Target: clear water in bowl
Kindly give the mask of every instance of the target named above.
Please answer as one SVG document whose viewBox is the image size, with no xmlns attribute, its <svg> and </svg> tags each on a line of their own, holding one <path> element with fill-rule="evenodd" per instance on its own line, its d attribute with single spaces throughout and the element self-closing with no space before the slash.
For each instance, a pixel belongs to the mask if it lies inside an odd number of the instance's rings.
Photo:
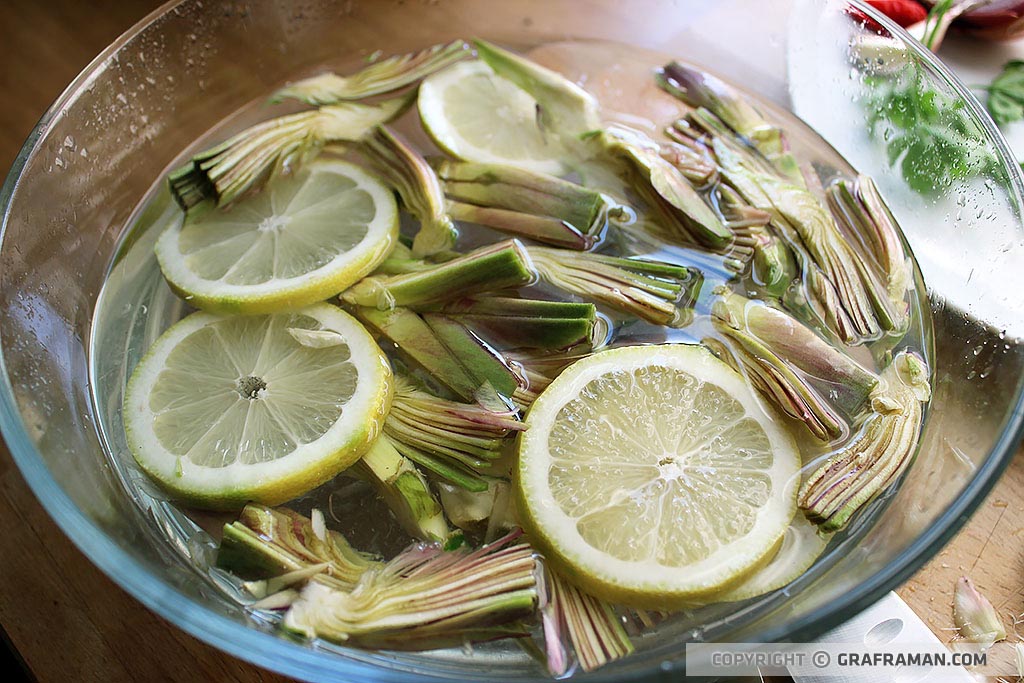
<svg viewBox="0 0 1024 683">
<path fill-rule="evenodd" d="M 124 388 L 134 366 L 163 331 L 193 309 L 170 291 L 161 274 L 152 249 L 161 230 L 181 215 L 160 180 L 140 202 L 103 287 L 96 306 L 89 356 L 92 388 L 99 428 L 111 465 L 135 503 L 149 515 L 167 547 L 193 564 L 196 578 L 234 601 L 250 602 L 237 579 L 213 567 L 220 528 L 235 515 L 206 513 L 177 506 L 136 467 L 126 444 L 121 414 Z M 653 132 L 672 120 L 661 120 L 672 109 L 649 108 L 647 100 L 621 84 L 650 80 L 650 70 L 670 60 L 665 55 L 604 43 L 564 43 L 540 46 L 530 54 L 588 87 L 601 99 L 606 118 Z M 610 315 L 610 345 L 670 342 L 695 343 L 708 336 L 719 336 L 707 317 L 714 287 L 723 283 L 744 294 L 749 281 L 735 280 L 718 257 L 689 249 L 630 239 L 610 240 L 607 252 L 642 256 L 699 268 L 705 277 L 693 322 L 684 328 L 670 329 Z M 390 557 L 410 542 L 369 486 L 343 475 L 289 505 L 304 514 L 315 506 L 325 512 L 329 525 L 346 535 L 356 547 Z M 783 590 L 742 603 L 715 605 L 677 613 L 658 626 L 659 635 L 681 640 L 702 640 L 727 623 L 754 618 L 824 571 L 868 531 L 891 495 L 887 495 L 867 508 L 848 529 L 835 537 L 828 549 L 802 578 Z M 793 151 L 813 180 L 824 187 L 837 179 L 855 179 L 856 173 L 828 144 L 792 115 L 770 103 L 759 101 L 759 106 L 784 128 Z M 915 264 L 915 286 L 911 294 L 911 328 L 898 346 L 918 351 L 931 365 L 932 349 L 930 308 Z M 242 108 L 181 154 L 179 161 L 259 120 L 290 111 L 287 107 L 269 110 L 262 98 Z M 512 668 L 540 672 L 513 643 L 499 642 L 472 647 L 474 661 L 498 665 L 511 675 Z M 393 126 L 426 155 L 439 153 L 421 130 L 414 111 L 403 116 Z M 805 454 L 805 470 L 812 468 L 841 443 L 826 449 L 794 428 Z M 882 341 L 849 350 L 860 362 L 874 368 L 892 344 Z M 461 246 L 494 240 L 498 234 L 481 228 L 462 225 Z M 435 665 L 467 656 L 468 649 L 427 654 Z M 251 612 L 254 627 L 271 628 L 275 619 L 267 613 Z M 394 661 L 415 667 L 416 656 L 402 655 Z M 645 638 L 641 635 L 636 646 L 643 650 Z M 346 65 L 330 65 L 344 72 Z"/>
</svg>

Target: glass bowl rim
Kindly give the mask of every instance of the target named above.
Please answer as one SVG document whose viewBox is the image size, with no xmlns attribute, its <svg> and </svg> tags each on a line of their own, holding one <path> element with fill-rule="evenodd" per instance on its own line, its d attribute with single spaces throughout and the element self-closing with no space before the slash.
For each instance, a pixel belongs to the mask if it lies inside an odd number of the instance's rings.
<svg viewBox="0 0 1024 683">
<path fill-rule="evenodd" d="M 272 671 L 307 678 L 333 673 L 350 681 L 355 673 L 368 680 L 408 681 L 413 672 L 379 667 L 358 659 L 333 659 L 328 673 L 321 652 L 244 625 L 216 613 L 158 579 L 114 542 L 73 503 L 41 460 L 18 411 L 6 365 L 0 355 L 0 430 L 14 461 L 34 495 L 62 531 L 93 564 L 140 603 L 194 637 L 232 655 Z M 1024 386 L 1018 383 L 1015 408 L 990 453 L 944 514 L 882 570 L 844 593 L 842 597 L 796 621 L 789 621 L 762 634 L 764 642 L 809 640 L 847 620 L 852 612 L 866 608 L 918 570 L 963 526 L 1001 476 L 1024 437 Z M 177 6 L 191 0 L 169 0 L 129 28 L 98 55 L 71 82 L 38 121 L 19 152 L 0 190 L 0 246 L 6 233 L 12 201 L 29 158 L 36 152 L 39 139 L 60 113 L 119 49 Z M 1002 136 L 982 106 L 945 64 L 886 16 L 862 0 L 847 0 L 864 14 L 879 23 L 939 75 L 960 98 L 991 140 L 1005 166 L 1017 166 Z M 1024 197 L 1024 177 L 1020 171 L 1008 174 L 1019 196 Z M 593 680 L 607 679 L 599 671 Z"/>
</svg>

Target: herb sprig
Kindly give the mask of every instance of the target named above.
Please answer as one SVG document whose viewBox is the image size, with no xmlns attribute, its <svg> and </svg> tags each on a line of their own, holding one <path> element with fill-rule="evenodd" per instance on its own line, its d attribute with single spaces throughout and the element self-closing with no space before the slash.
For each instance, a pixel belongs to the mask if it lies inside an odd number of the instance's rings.
<svg viewBox="0 0 1024 683">
<path fill-rule="evenodd" d="M 965 103 L 938 90 L 928 81 L 917 64 L 910 64 L 894 74 L 874 75 L 864 78 L 869 91 L 866 99 L 869 133 L 886 141 L 889 165 L 899 168 L 908 185 L 918 193 L 934 194 L 947 189 L 954 183 L 979 175 L 996 173 L 999 165 L 991 150 L 982 142 L 983 136 L 965 110 Z"/>
<path fill-rule="evenodd" d="M 1004 65 L 1000 73 L 986 89 L 988 93 L 986 106 L 996 124 L 1001 127 L 1012 122 L 1024 119 L 1024 60 L 1011 60 Z"/>
</svg>

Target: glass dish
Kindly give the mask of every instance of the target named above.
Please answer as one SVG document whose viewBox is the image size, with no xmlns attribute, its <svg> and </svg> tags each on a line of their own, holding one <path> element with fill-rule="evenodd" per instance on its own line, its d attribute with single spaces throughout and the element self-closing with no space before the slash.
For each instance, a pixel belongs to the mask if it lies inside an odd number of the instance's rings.
<svg viewBox="0 0 1024 683">
<path fill-rule="evenodd" d="M 609 40 L 666 53 L 701 65 L 806 120 L 860 171 L 875 177 L 899 219 L 925 276 L 934 328 L 934 397 L 916 462 L 901 486 L 837 541 L 806 576 L 767 599 L 720 610 L 700 624 L 678 620 L 638 640 L 636 654 L 590 676 L 594 680 L 652 679 L 682 669 L 685 640 L 803 640 L 831 628 L 896 586 L 936 553 L 978 505 L 1012 456 L 1020 437 L 1024 325 L 1013 266 L 1024 254 L 1024 230 L 1019 217 L 1024 191 L 1018 168 L 988 116 L 946 68 L 867 7 L 858 10 L 878 21 L 929 86 L 957 103 L 975 148 L 991 156 L 993 164 L 936 196 L 921 195 L 885 159 L 885 139 L 867 134 L 865 82 L 849 64 L 850 45 L 875 32 L 851 17 L 846 0 L 645 0 L 623 3 L 528 0 L 488 4 L 486 13 L 473 0 L 443 0 L 438 3 L 258 0 L 241 3 L 186 1 L 169 3 L 120 38 L 72 83 L 31 134 L 0 193 L 4 224 L 0 249 L 0 425 L 16 462 L 44 507 L 90 559 L 147 607 L 204 641 L 269 669 L 311 680 L 407 680 L 418 675 L 453 679 L 544 680 L 543 671 L 511 644 L 481 648 L 471 657 L 460 651 L 394 654 L 314 647 L 277 637 L 269 625 L 255 623 L 219 586 L 195 570 L 210 549 L 202 537 L 173 546 L 166 538 L 180 536 L 126 494 L 123 469 L 112 466 L 97 417 L 118 409 L 119 401 L 99 406 L 89 372 L 94 306 L 140 200 L 187 147 L 221 121 L 290 80 L 334 64 L 350 66 L 378 49 L 398 53 L 458 37 L 480 36 L 516 48 L 565 39 Z M 126 323 L 144 325 L 156 312 L 126 311 Z"/>
</svg>

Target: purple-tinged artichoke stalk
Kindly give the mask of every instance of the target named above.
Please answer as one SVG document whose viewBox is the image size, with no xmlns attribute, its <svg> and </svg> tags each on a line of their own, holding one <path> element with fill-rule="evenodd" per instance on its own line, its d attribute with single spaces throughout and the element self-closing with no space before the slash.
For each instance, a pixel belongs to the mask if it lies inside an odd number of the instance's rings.
<svg viewBox="0 0 1024 683">
<path fill-rule="evenodd" d="M 542 590 L 539 609 L 544 637 L 547 668 L 553 676 L 559 677 L 567 673 L 571 665 L 570 658 L 573 654 L 581 669 L 586 672 L 592 671 L 633 652 L 634 648 L 618 615 L 610 604 L 581 590 L 545 565 L 544 580 L 537 583 Z M 567 650 L 566 643 L 571 647 L 571 652 Z"/>
<path fill-rule="evenodd" d="M 726 251 L 733 242 L 733 235 L 685 177 L 682 172 L 662 157 L 659 145 L 644 134 L 617 124 L 613 124 L 587 137 L 602 153 L 623 161 L 629 169 L 626 175 L 632 179 L 634 188 L 644 201 L 660 214 L 671 229 L 674 239 L 718 251 Z"/>
<path fill-rule="evenodd" d="M 226 206 L 250 191 L 256 191 L 275 176 L 295 171 L 300 165 L 317 154 L 328 143 L 355 143 L 376 126 L 392 120 L 406 110 L 413 100 L 413 96 L 405 95 L 373 104 L 343 103 L 283 116 L 259 123 L 237 134 L 226 141 L 195 156 L 186 164 L 169 175 L 168 180 L 171 193 L 182 209 L 186 211 L 212 198 L 217 206 Z"/>
<path fill-rule="evenodd" d="M 415 52 L 393 56 L 371 64 L 354 74 L 348 76 L 326 73 L 293 83 L 275 93 L 271 101 L 276 103 L 286 99 L 295 99 L 314 106 L 331 105 L 346 101 L 358 100 L 391 92 L 416 83 L 433 73 L 471 55 L 469 46 L 464 40 L 455 40 L 449 43 L 440 44 Z"/>
<path fill-rule="evenodd" d="M 755 155 L 731 139 L 723 124 L 708 111 L 698 109 L 691 114 L 691 121 L 712 136 L 711 142 L 724 178 L 751 205 L 772 214 L 772 225 L 780 230 L 800 262 L 808 292 L 806 298 L 822 321 L 846 343 L 861 343 L 893 328 L 894 315 L 887 298 L 878 294 L 880 284 L 863 262 L 862 258 L 842 235 L 831 214 L 806 188 L 792 184 L 777 174 L 767 171 Z"/>
<path fill-rule="evenodd" d="M 540 247 L 527 247 L 540 280 L 564 291 L 657 324 L 683 326 L 692 319 L 692 308 L 704 279 L 695 269 L 659 262 L 633 258 L 624 258 L 592 253 L 583 253 Z"/>
<path fill-rule="evenodd" d="M 509 434 L 524 430 L 525 426 L 517 417 L 517 410 L 510 408 L 487 407 L 476 404 L 462 403 L 437 397 L 419 388 L 404 378 L 396 377 L 395 397 L 384 425 L 384 434 L 401 454 L 440 478 L 469 491 L 481 492 L 487 490 L 488 482 L 484 474 L 500 456 L 505 439 Z"/>
<path fill-rule="evenodd" d="M 662 89 L 695 108 L 704 108 L 712 112 L 730 128 L 744 138 L 768 160 L 778 172 L 793 184 L 805 187 L 805 182 L 795 158 L 789 153 L 782 130 L 768 122 L 760 112 L 744 97 L 720 80 L 699 70 L 688 67 L 677 62 L 671 62 L 656 73 L 656 80 Z"/>
<path fill-rule="evenodd" d="M 284 507 L 272 508 L 256 504 L 249 504 L 240 512 L 238 520 L 225 525 L 216 560 L 217 566 L 232 572 L 243 579 L 268 581 L 261 587 L 259 598 L 273 592 L 272 579 L 316 567 L 315 577 L 305 576 L 303 580 L 311 578 L 339 590 L 350 590 L 366 570 L 379 565 L 377 561 L 353 549 L 342 535 L 324 527 L 322 514 L 315 510 L 311 519 Z"/>
<path fill-rule="evenodd" d="M 848 432 L 848 426 L 833 402 L 847 415 L 855 415 L 878 382 L 878 378 L 840 350 L 821 339 L 809 328 L 785 312 L 721 288 L 717 292 L 720 296 L 711 308 L 714 327 L 731 343 L 728 347 L 717 340 L 707 339 L 703 342 L 721 358 L 738 370 L 742 369 L 757 389 L 784 413 L 803 423 L 816 438 L 823 440 L 837 439 Z M 807 378 L 814 378 L 829 389 L 831 400 L 826 400 Z"/>
<path fill-rule="evenodd" d="M 428 256 L 450 250 L 455 244 L 458 234 L 452 220 L 446 212 L 444 196 L 440 181 L 434 171 L 421 155 L 384 126 L 376 126 L 362 139 L 362 150 L 374 168 L 388 184 L 392 186 L 398 194 L 406 210 L 419 220 L 420 226 L 412 245 L 412 255 L 418 257 Z"/>
<path fill-rule="evenodd" d="M 808 518 L 827 531 L 836 531 L 844 527 L 855 513 L 894 483 L 909 465 L 915 453 L 923 420 L 924 404 L 931 398 L 927 364 L 913 352 L 901 351 L 882 372 L 878 383 L 869 395 L 871 411 L 859 431 L 849 442 L 836 452 L 805 481 L 798 494 L 798 504 Z"/>
<path fill-rule="evenodd" d="M 536 561 L 531 547 L 519 541 L 520 531 L 475 550 L 460 549 L 445 551 L 436 545 L 413 546 L 384 565 L 365 572 L 351 591 L 334 590 L 317 583 L 309 583 L 285 615 L 282 626 L 285 630 L 311 638 L 319 638 L 340 644 L 374 649 L 415 651 L 448 647 L 508 637 L 525 637 L 529 634 L 523 620 L 533 615 L 537 602 Z"/>
<path fill-rule="evenodd" d="M 741 260 L 751 262 L 753 280 L 769 295 L 780 299 L 797 276 L 796 265 L 792 253 L 785 243 L 770 229 L 771 214 L 746 204 L 735 190 L 724 184 L 716 188 L 717 204 L 725 220 L 725 224 L 736 237 L 732 251 L 739 253 Z"/>
<path fill-rule="evenodd" d="M 912 283 L 912 272 L 910 262 L 903 245 L 896 221 L 871 178 L 861 174 L 854 185 L 846 181 L 839 181 L 828 188 L 827 195 L 830 208 L 838 223 L 846 229 L 849 234 L 859 236 L 873 256 L 881 278 L 881 284 L 875 285 L 875 272 L 864 272 L 863 277 L 874 285 L 868 292 L 875 297 L 887 296 L 887 305 L 875 304 L 876 311 L 891 311 L 892 317 L 887 323 L 887 329 L 898 331 L 905 330 L 909 324 L 909 308 L 907 293 Z M 870 267 L 861 260 L 858 265 L 868 271 Z"/>
</svg>

